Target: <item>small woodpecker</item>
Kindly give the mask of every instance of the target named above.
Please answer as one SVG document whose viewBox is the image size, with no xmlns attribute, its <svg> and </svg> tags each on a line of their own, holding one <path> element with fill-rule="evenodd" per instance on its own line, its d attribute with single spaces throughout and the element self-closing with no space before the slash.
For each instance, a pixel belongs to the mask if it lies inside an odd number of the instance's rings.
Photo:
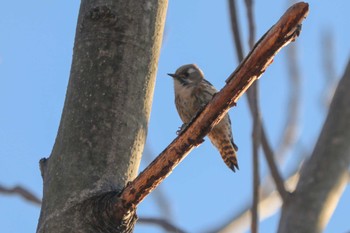
<svg viewBox="0 0 350 233">
<path fill-rule="evenodd" d="M 209 102 L 217 91 L 211 83 L 204 79 L 204 74 L 194 63 L 182 66 L 176 70 L 175 74 L 167 74 L 172 77 L 173 77 L 175 93 L 175 102 L 178 113 L 185 126 L 186 125 L 191 122 L 192 118 L 194 118 L 199 110 Z M 233 140 L 230 117 L 227 113 L 222 120 L 207 134 L 212 143 L 219 151 L 226 165 L 235 172 L 235 169 L 239 169 L 236 152 L 237 152 L 238 148 Z"/>
</svg>

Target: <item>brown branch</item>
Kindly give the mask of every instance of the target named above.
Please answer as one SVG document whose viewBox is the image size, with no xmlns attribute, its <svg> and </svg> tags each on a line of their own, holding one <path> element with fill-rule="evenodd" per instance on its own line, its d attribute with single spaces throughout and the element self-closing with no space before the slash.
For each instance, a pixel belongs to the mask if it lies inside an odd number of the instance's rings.
<svg viewBox="0 0 350 233">
<path fill-rule="evenodd" d="M 21 186 L 15 186 L 12 188 L 7 188 L 3 186 L 0 185 L 0 193 L 11 195 L 18 195 L 25 199 L 25 200 L 37 205 L 41 205 L 41 199 L 39 198 L 34 194 L 25 188 L 24 188 Z"/>
<path fill-rule="evenodd" d="M 219 92 L 214 97 L 179 136 L 133 181 L 128 184 L 121 193 L 116 201 L 117 209 L 124 208 L 124 211 L 134 210 L 137 205 L 153 190 L 160 184 L 194 147 L 200 145 L 207 133 L 219 122 L 229 109 L 244 93 L 251 85 L 256 80 L 260 77 L 265 70 L 272 62 L 275 55 L 280 49 L 296 39 L 299 33 L 298 27 L 307 15 L 308 11 L 308 3 L 297 3 L 289 9 L 271 29 L 264 35 L 245 59 L 230 76 L 227 80 L 227 85 Z"/>
<path fill-rule="evenodd" d="M 160 210 L 161 215 L 164 216 L 165 219 L 168 220 L 172 219 L 173 213 L 171 206 L 171 202 L 170 202 L 168 197 L 162 188 L 164 187 L 159 187 L 152 193 L 156 203 Z M 154 158 L 153 153 L 150 148 L 146 143 L 142 158 L 142 162 L 146 164 L 147 164 L 151 163 Z"/>
<path fill-rule="evenodd" d="M 168 221 L 164 219 L 156 218 L 146 217 L 142 217 L 138 219 L 138 223 L 143 224 L 153 224 L 157 225 L 161 227 L 168 232 L 181 233 L 186 233 L 185 231 L 177 227 Z"/>
</svg>

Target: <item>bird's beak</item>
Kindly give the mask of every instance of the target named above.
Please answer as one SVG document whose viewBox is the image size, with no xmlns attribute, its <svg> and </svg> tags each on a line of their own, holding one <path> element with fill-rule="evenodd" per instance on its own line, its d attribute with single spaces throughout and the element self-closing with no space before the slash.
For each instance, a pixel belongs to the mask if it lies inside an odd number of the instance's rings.
<svg viewBox="0 0 350 233">
<path fill-rule="evenodd" d="M 178 76 L 175 74 L 168 73 L 168 75 L 174 78 Z"/>
</svg>

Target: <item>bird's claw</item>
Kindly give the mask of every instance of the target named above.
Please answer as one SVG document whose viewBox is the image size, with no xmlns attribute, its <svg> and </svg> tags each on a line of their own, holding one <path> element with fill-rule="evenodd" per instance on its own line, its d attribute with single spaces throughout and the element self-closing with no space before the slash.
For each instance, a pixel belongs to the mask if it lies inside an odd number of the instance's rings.
<svg viewBox="0 0 350 233">
<path fill-rule="evenodd" d="M 180 129 L 176 131 L 176 134 L 179 135 L 187 128 L 188 124 L 185 123 L 181 125 L 182 126 L 178 128 Z"/>
</svg>

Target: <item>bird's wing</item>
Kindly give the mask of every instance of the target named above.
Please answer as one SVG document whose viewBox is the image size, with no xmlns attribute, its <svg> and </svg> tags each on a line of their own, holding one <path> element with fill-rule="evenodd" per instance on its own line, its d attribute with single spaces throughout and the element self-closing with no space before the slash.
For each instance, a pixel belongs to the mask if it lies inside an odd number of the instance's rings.
<svg viewBox="0 0 350 233">
<path fill-rule="evenodd" d="M 198 103 L 201 107 L 207 104 L 213 97 L 216 92 L 217 94 L 217 91 L 215 87 L 209 82 L 207 80 L 203 79 L 200 84 L 194 91 L 193 93 L 197 99 Z"/>
</svg>

